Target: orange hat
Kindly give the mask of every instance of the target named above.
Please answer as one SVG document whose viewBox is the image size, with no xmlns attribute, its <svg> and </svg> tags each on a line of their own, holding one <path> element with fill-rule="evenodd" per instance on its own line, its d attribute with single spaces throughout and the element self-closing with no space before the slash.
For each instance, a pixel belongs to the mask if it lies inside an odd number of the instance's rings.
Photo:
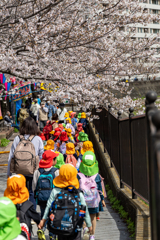
<svg viewBox="0 0 160 240">
<path fill-rule="evenodd" d="M 4 193 L 4 196 L 9 198 L 15 204 L 20 204 L 28 200 L 29 198 L 29 192 L 27 188 L 26 187 L 26 179 L 23 175 L 19 174 L 11 176 L 7 180 L 7 187 Z"/>
<path fill-rule="evenodd" d="M 69 164 L 66 164 L 61 166 L 59 172 L 59 176 L 55 177 L 53 181 L 54 186 L 60 188 L 64 188 L 70 185 L 76 186 L 75 187 L 75 188 L 79 189 L 79 182 L 77 178 L 77 173 L 78 173 L 76 169 L 73 165 Z"/>
<path fill-rule="evenodd" d="M 84 142 L 83 143 L 83 149 L 82 147 L 81 151 L 82 156 L 85 152 L 90 151 L 94 153 L 93 145 L 91 141 L 86 141 Z"/>
<path fill-rule="evenodd" d="M 64 120 L 69 121 L 70 125 L 71 123 L 71 118 L 67 118 Z"/>
<path fill-rule="evenodd" d="M 53 159 L 58 156 L 59 156 L 59 153 L 56 153 L 50 150 L 48 150 L 44 152 L 42 156 L 42 158 L 39 163 L 39 167 L 42 168 L 51 168 L 49 167 L 53 166 Z"/>
<path fill-rule="evenodd" d="M 54 141 L 50 139 L 47 141 L 47 143 L 44 147 L 45 150 L 54 150 Z"/>
<path fill-rule="evenodd" d="M 69 155 L 73 155 L 75 152 L 75 147 L 73 143 L 70 142 L 66 144 L 66 154 Z"/>
</svg>

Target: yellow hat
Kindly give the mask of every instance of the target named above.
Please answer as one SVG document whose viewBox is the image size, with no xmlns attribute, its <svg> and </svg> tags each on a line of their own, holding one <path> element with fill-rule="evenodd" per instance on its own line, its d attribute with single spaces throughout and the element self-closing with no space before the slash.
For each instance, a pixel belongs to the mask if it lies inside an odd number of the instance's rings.
<svg viewBox="0 0 160 240">
<path fill-rule="evenodd" d="M 66 133 L 67 131 L 67 136 L 70 137 L 72 136 L 71 132 L 73 131 L 69 128 L 65 128 Z"/>
<path fill-rule="evenodd" d="M 74 111 L 68 111 L 69 115 L 70 116 L 72 115 L 70 114 Z"/>
<path fill-rule="evenodd" d="M 53 150 L 54 148 L 54 141 L 50 139 L 51 140 L 48 140 L 46 145 L 44 147 L 45 150 Z"/>
<path fill-rule="evenodd" d="M 71 123 L 71 118 L 66 118 L 66 121 L 69 121 L 70 125 Z"/>
<path fill-rule="evenodd" d="M 91 141 L 85 141 L 83 144 L 83 148 L 81 149 L 81 153 L 83 156 L 85 152 L 90 151 L 94 153 L 93 145 Z"/>
<path fill-rule="evenodd" d="M 76 188 L 78 189 L 79 187 L 79 182 L 77 178 L 77 173 L 78 173 L 76 169 L 73 165 L 69 164 L 66 164 L 61 166 L 59 172 L 59 176 L 55 177 L 53 181 L 54 186 L 60 188 L 64 188 L 70 185 L 72 185 Z"/>
<path fill-rule="evenodd" d="M 81 118 L 86 118 L 86 113 L 84 112 L 81 113 Z"/>
<path fill-rule="evenodd" d="M 67 111 L 64 116 L 65 118 L 69 118 L 69 113 Z"/>
<path fill-rule="evenodd" d="M 53 129 L 50 133 L 50 134 L 54 134 L 55 132 Z"/>
<path fill-rule="evenodd" d="M 73 143 L 70 142 L 66 144 L 66 153 L 67 155 L 71 155 L 75 154 L 75 147 Z"/>
</svg>

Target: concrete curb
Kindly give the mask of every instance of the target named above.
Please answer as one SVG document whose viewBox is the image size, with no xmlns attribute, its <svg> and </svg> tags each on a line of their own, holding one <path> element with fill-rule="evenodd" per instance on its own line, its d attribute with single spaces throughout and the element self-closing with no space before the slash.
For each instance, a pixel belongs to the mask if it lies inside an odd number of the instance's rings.
<svg viewBox="0 0 160 240">
<path fill-rule="evenodd" d="M 150 223 L 149 206 L 148 206 L 141 201 L 140 198 L 134 199 L 132 199 L 131 191 L 128 187 L 120 188 L 120 180 L 115 168 L 110 166 L 110 158 L 108 154 L 104 152 L 104 148 L 103 143 L 99 142 L 99 138 L 98 134 L 96 134 L 92 124 L 89 124 L 89 131 L 90 139 L 93 143 L 95 152 L 97 156 L 101 173 L 105 180 L 110 186 L 114 194 L 121 202 L 121 203 L 126 211 L 128 212 L 130 217 L 131 217 L 132 221 L 134 221 L 136 229 L 136 235 L 135 239 L 138 240 L 151 240 Z"/>
</svg>

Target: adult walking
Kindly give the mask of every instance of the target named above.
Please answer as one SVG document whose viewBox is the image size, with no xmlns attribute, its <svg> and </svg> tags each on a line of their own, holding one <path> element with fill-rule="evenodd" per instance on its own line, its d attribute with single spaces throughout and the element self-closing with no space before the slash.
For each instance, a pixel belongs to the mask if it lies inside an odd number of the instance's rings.
<svg viewBox="0 0 160 240">
<path fill-rule="evenodd" d="M 41 107 L 40 106 L 38 103 L 38 101 L 36 98 L 34 101 L 34 105 L 33 103 L 30 109 L 32 115 L 31 115 L 35 121 L 37 121 L 37 117 L 38 111 Z"/>
<path fill-rule="evenodd" d="M 52 116 L 55 112 L 55 108 L 54 107 L 50 102 L 51 101 L 47 101 L 46 105 L 44 106 L 48 108 L 48 119 L 51 120 L 52 120 Z"/>
<path fill-rule="evenodd" d="M 24 120 L 20 129 L 20 135 L 15 137 L 15 138 L 10 151 L 8 162 L 7 177 L 11 176 L 10 168 L 11 166 L 11 160 L 14 159 L 15 159 L 15 155 L 16 149 L 20 142 L 21 142 L 25 139 L 26 141 L 28 138 L 33 145 L 35 150 L 35 155 L 39 157 L 39 159 L 42 159 L 42 155 L 44 151 L 44 148 L 42 140 L 38 135 L 39 134 L 39 130 L 33 118 L 29 117 Z M 30 200 L 33 203 L 35 208 L 36 208 L 36 203 L 34 197 L 33 191 L 32 190 L 32 186 L 33 174 L 31 175 L 25 175 L 26 181 L 26 185 L 29 191 L 30 197 L 29 201 Z M 27 162 L 25 158 L 26 156 L 25 154 L 21 154 L 21 157 L 25 159 L 22 159 Z M 32 137 L 32 139 L 29 138 Z M 26 167 L 27 169 L 27 164 Z M 18 159 L 17 160 L 18 162 Z"/>
<path fill-rule="evenodd" d="M 64 103 L 60 103 L 59 107 L 57 111 L 57 112 L 59 123 L 64 123 L 65 117 L 64 118 L 66 111 L 67 113 L 67 108 L 66 110 L 65 105 Z"/>
<path fill-rule="evenodd" d="M 46 123 L 48 119 L 48 109 L 49 108 L 45 107 L 45 103 L 43 102 L 41 102 L 41 107 L 38 111 L 37 116 L 37 124 L 39 120 L 40 122 L 40 130 L 43 131 L 43 129 L 46 125 Z"/>
</svg>

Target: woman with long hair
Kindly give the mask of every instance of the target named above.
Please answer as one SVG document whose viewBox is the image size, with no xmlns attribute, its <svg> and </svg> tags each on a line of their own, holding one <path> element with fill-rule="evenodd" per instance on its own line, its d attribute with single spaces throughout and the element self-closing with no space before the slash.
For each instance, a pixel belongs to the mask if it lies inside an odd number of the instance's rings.
<svg viewBox="0 0 160 240">
<path fill-rule="evenodd" d="M 34 146 L 36 156 L 39 156 L 39 159 L 42 159 L 42 155 L 44 151 L 44 147 L 43 144 L 42 139 L 38 136 L 40 132 L 38 128 L 34 119 L 30 117 L 29 117 L 24 120 L 20 129 L 20 133 L 19 136 L 16 136 L 12 145 L 9 156 L 8 163 L 7 177 L 11 176 L 10 170 L 10 166 L 12 158 L 14 158 L 14 153 L 20 141 L 20 136 L 22 136 L 27 140 L 31 135 L 34 136 L 31 141 Z M 35 209 L 36 207 L 36 203 L 34 198 L 34 194 L 32 190 L 32 184 L 33 176 L 31 175 L 27 175 L 29 176 L 25 176 L 26 180 L 26 185 L 29 191 L 30 196 L 30 200 L 34 205 Z M 25 161 L 25 157 L 24 155 L 24 159 Z"/>
</svg>

